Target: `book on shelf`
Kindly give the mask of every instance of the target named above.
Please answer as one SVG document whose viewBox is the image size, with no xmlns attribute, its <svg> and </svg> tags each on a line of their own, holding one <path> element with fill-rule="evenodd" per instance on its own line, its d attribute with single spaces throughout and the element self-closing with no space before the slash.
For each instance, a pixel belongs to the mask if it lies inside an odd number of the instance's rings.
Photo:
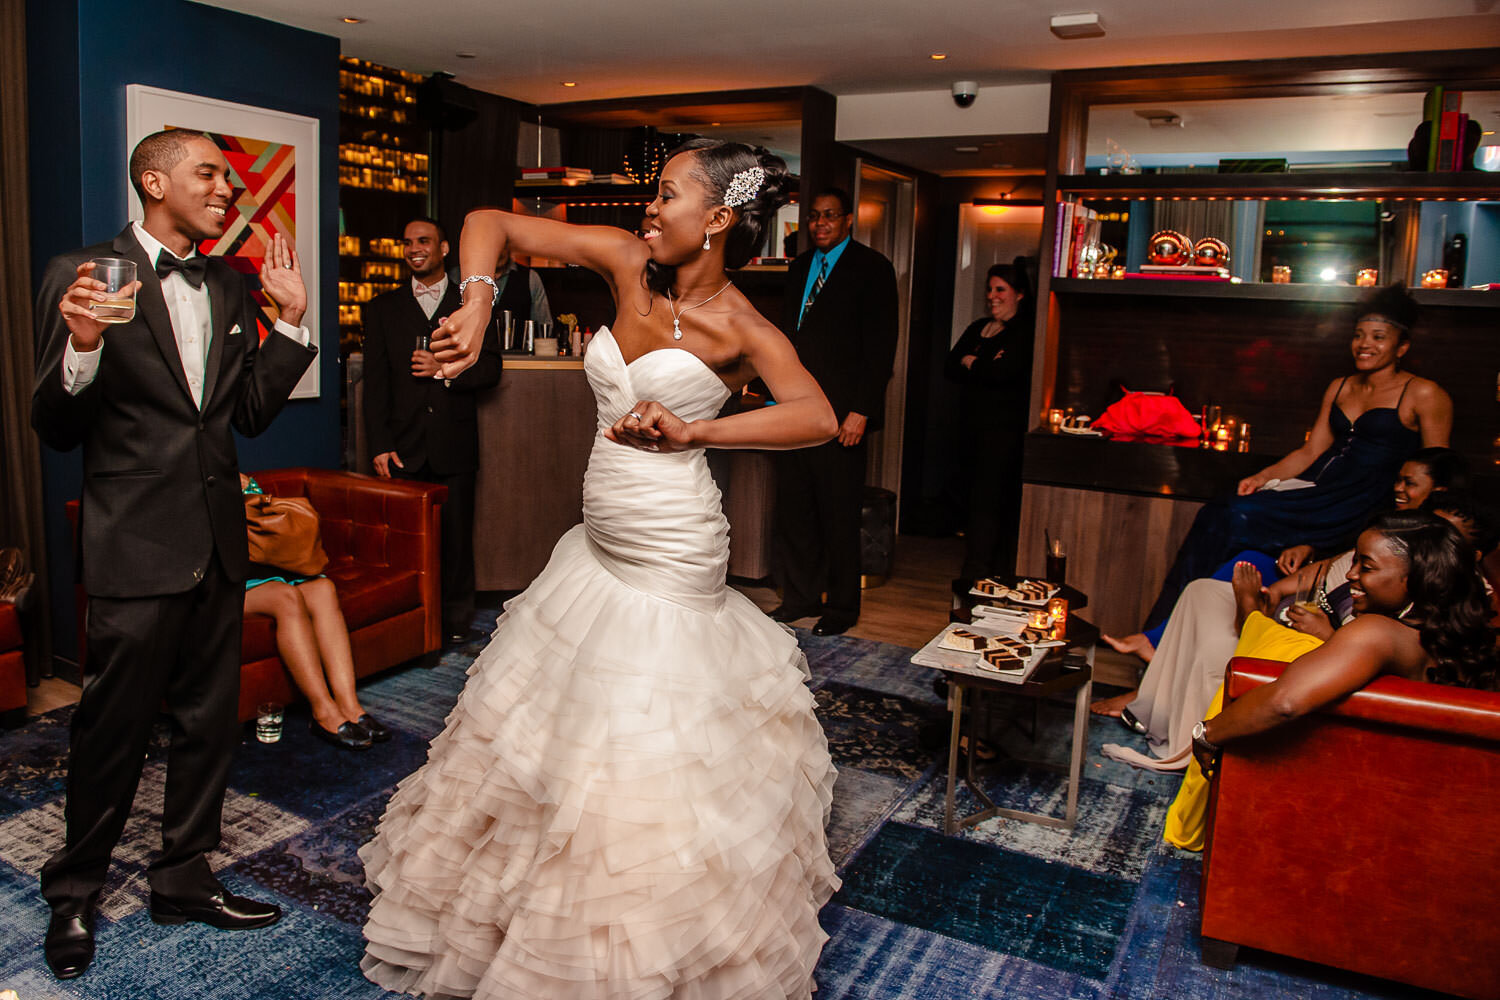
<svg viewBox="0 0 1500 1000">
<path fill-rule="evenodd" d="M 635 183 L 630 177 L 617 173 L 594 173 L 592 176 L 592 183 L 600 184 L 621 185 L 631 185 Z"/>
</svg>

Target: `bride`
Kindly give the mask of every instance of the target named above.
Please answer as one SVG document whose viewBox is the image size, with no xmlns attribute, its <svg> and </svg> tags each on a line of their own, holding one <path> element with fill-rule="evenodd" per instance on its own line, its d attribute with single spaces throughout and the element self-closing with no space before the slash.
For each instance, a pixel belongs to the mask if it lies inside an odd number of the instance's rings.
<svg viewBox="0 0 1500 1000">
<path fill-rule="evenodd" d="M 761 316 L 724 273 L 747 262 L 785 198 L 786 164 L 760 148 L 696 139 L 671 156 L 640 235 L 480 209 L 467 217 L 460 239 L 463 307 L 445 320 L 433 347 L 448 376 L 471 364 L 491 316 L 494 265 L 502 251 L 560 259 L 594 269 L 610 283 L 617 321 L 594 338 L 583 367 L 598 403 L 597 431 L 584 483 L 582 523 L 564 535 L 533 585 L 509 603 L 423 767 L 400 783 L 372 841 L 360 851 L 372 895 L 362 970 L 380 987 L 435 997 L 567 998 L 571 1000 L 717 1000 L 809 996 L 824 935 L 817 913 L 838 886 L 824 836 L 835 772 L 813 710 L 806 661 L 792 636 L 725 584 L 728 532 L 703 448 L 796 448 L 825 442 L 837 431 L 833 410 L 785 337 Z M 726 398 L 757 376 L 766 380 L 779 405 L 715 419 Z"/>
</svg>

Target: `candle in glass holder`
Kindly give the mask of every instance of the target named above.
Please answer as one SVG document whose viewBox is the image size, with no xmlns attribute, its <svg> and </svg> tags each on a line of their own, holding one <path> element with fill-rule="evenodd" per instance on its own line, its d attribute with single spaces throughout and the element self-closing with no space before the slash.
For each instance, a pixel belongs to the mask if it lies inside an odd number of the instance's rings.
<svg viewBox="0 0 1500 1000">
<path fill-rule="evenodd" d="M 1048 601 L 1047 610 L 1051 626 L 1055 628 L 1066 626 L 1068 611 L 1068 601 L 1060 597 L 1053 597 Z"/>
<path fill-rule="evenodd" d="M 1047 419 L 1049 427 L 1052 433 L 1058 433 L 1064 421 L 1064 410 L 1055 408 L 1047 411 Z"/>
<path fill-rule="evenodd" d="M 1378 273 L 1377 269 L 1371 268 L 1364 268 L 1358 270 L 1356 277 L 1356 285 L 1360 287 L 1370 287 L 1375 286 L 1378 282 Z"/>
<path fill-rule="evenodd" d="M 1276 265 L 1272 267 L 1272 283 L 1290 283 L 1291 277 L 1291 270 L 1289 266 L 1283 265 Z"/>
<path fill-rule="evenodd" d="M 1115 265 L 1111 267 L 1109 276 L 1111 279 L 1118 280 L 1124 279 L 1126 274 L 1126 268 L 1122 265 Z"/>
<path fill-rule="evenodd" d="M 1449 273 L 1446 269 L 1438 268 L 1425 271 L 1421 280 L 1421 287 L 1425 289 L 1447 288 Z"/>
<path fill-rule="evenodd" d="M 1029 613 L 1028 623 L 1030 627 L 1037 629 L 1048 629 L 1051 625 L 1051 618 L 1047 609 L 1043 608 L 1038 608 Z"/>
</svg>

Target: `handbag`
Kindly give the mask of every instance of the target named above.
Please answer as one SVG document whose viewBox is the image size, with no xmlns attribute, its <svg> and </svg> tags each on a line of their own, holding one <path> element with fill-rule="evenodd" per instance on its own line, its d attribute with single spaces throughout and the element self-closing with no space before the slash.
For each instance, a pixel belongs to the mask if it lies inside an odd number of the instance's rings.
<svg viewBox="0 0 1500 1000">
<path fill-rule="evenodd" d="M 278 497 L 261 493 L 245 492 L 245 501 L 249 555 L 251 562 L 270 566 L 304 576 L 314 576 L 322 572 L 329 560 L 322 546 L 318 516 L 310 501 L 304 498 Z M 251 482 L 242 473 L 241 479 L 242 491 Z"/>
<path fill-rule="evenodd" d="M 1091 426 L 1096 429 L 1115 436 L 1136 436 L 1166 438 L 1197 438 L 1201 432 L 1199 426 L 1183 404 L 1175 395 L 1134 391 L 1127 391 L 1123 397 L 1109 406 Z"/>
</svg>

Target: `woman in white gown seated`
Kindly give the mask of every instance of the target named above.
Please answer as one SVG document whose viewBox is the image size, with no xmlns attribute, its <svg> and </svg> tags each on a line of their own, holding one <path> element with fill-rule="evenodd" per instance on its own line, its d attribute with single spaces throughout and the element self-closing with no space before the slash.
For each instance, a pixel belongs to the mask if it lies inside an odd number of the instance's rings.
<svg viewBox="0 0 1500 1000">
<path fill-rule="evenodd" d="M 587 266 L 604 276 L 615 298 L 616 322 L 593 339 L 584 365 L 599 411 L 583 495 L 583 523 L 561 537 L 547 566 L 527 590 L 510 601 L 423 767 L 399 784 L 372 842 L 360 850 L 372 899 L 363 970 L 383 988 L 427 995 L 583 1000 L 713 1000 L 809 997 L 824 935 L 817 914 L 838 885 L 823 836 L 835 775 L 806 681 L 808 666 L 792 635 L 724 584 L 729 532 L 703 448 L 794 448 L 825 442 L 837 431 L 833 411 L 786 338 L 758 313 L 724 273 L 755 254 L 786 195 L 786 164 L 763 149 L 698 139 L 669 159 L 639 234 L 483 210 L 469 214 L 460 239 L 463 307 L 445 321 L 432 346 L 447 376 L 461 370 L 476 354 L 493 306 L 491 275 L 501 250 Z M 756 376 L 765 379 L 779 405 L 716 420 L 725 399 Z"/>
</svg>

